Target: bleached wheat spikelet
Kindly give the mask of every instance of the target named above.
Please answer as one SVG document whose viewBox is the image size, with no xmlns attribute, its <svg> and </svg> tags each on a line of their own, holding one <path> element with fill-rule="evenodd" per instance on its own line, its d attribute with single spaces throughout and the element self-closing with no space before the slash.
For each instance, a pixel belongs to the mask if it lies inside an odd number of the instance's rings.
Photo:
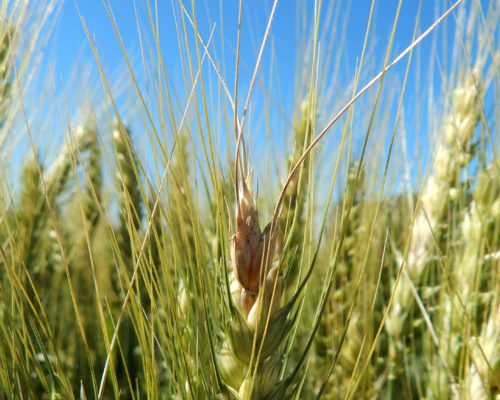
<svg viewBox="0 0 500 400">
<path fill-rule="evenodd" d="M 234 297 L 240 291 L 240 305 L 244 315 L 248 316 L 255 303 L 259 289 L 263 282 L 266 271 L 266 265 L 269 255 L 265 252 L 272 249 L 269 248 L 269 225 L 261 232 L 258 217 L 258 213 L 254 197 L 253 184 L 253 171 L 250 171 L 247 176 L 243 178 L 242 189 L 240 195 L 240 201 L 236 209 L 236 232 L 230 237 L 230 244 L 231 262 L 234 275 L 236 279 L 232 292 Z"/>
<path fill-rule="evenodd" d="M 497 303 L 493 309 L 487 322 L 480 336 L 473 339 L 471 344 L 472 350 L 472 365 L 463 385 L 463 392 L 464 398 L 472 400 L 479 400 L 500 399 L 500 341 L 499 337 L 500 331 L 500 308 Z"/>
<path fill-rule="evenodd" d="M 92 134 L 86 128 L 79 126 L 76 130 L 74 137 L 70 137 L 49 170 L 45 177 L 48 194 L 53 197 L 57 195 L 62 189 L 69 178 L 71 169 L 80 162 L 80 153 L 81 153 L 88 149 L 93 139 Z"/>
<path fill-rule="evenodd" d="M 275 243 L 270 224 L 261 231 L 253 184 L 253 171 L 244 159 L 243 177 L 237 198 L 235 227 L 229 238 L 231 269 L 230 279 L 231 317 L 224 334 L 225 339 L 219 350 L 218 360 L 223 380 L 234 395 L 241 399 L 279 398 L 285 389 L 278 378 L 283 356 L 283 343 L 290 330 L 293 320 L 289 318 L 290 304 L 280 308 L 282 289 L 282 285 L 277 262 L 273 263 Z"/>
<path fill-rule="evenodd" d="M 399 283 L 395 289 L 393 303 L 386 322 L 385 328 L 391 338 L 390 364 L 396 369 L 405 350 L 404 337 L 404 331 L 407 326 L 406 320 L 413 304 L 413 291 L 411 286 L 420 287 L 425 268 L 428 263 L 436 241 L 440 243 L 442 231 L 442 223 L 446 216 L 446 209 L 450 201 L 455 200 L 462 189 L 460 179 L 460 170 L 468 164 L 472 156 L 472 152 L 470 142 L 473 137 L 480 115 L 481 90 L 478 86 L 479 78 L 475 72 L 472 77 L 467 77 L 462 84 L 455 89 L 452 97 L 453 101 L 451 113 L 445 119 L 442 131 L 444 135 L 444 142 L 439 145 L 434 161 L 432 173 L 421 196 L 420 208 L 417 210 L 411 236 L 410 246 Z M 432 384 L 428 389 L 432 391 Z"/>
</svg>

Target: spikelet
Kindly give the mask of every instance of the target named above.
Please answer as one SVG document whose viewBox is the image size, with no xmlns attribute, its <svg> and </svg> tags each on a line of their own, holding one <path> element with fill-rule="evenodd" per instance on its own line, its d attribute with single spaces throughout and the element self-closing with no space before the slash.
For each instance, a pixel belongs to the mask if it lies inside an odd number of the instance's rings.
<svg viewBox="0 0 500 400">
<path fill-rule="evenodd" d="M 263 283 L 267 260 L 272 259 L 270 255 L 265 253 L 265 250 L 271 250 L 269 246 L 269 224 L 262 232 L 259 225 L 258 214 L 254 197 L 253 184 L 253 172 L 252 169 L 243 180 L 240 196 L 240 201 L 236 209 L 236 231 L 230 238 L 230 249 L 232 269 L 237 282 L 241 288 L 236 287 L 236 291 L 240 290 L 241 294 L 240 306 L 245 316 L 247 316 L 254 305 L 260 287 Z"/>
<path fill-rule="evenodd" d="M 120 120 L 116 120 L 114 125 L 112 138 L 116 153 L 118 168 L 116 175 L 117 180 L 121 194 L 119 199 L 121 212 L 120 217 L 119 235 L 120 245 L 126 263 L 131 262 L 133 242 L 135 238 L 131 237 L 131 232 L 139 229 L 141 223 L 142 211 L 142 198 L 139 186 L 138 177 L 137 162 L 133 153 L 130 136 L 128 131 Z"/>
<path fill-rule="evenodd" d="M 22 185 L 19 203 L 18 217 L 19 225 L 19 230 L 18 239 L 20 240 L 19 247 L 19 261 L 29 270 L 36 272 L 40 272 L 43 268 L 43 256 L 41 252 L 43 249 L 42 242 L 48 227 L 48 214 L 39 172 L 37 165 L 38 161 L 34 159 L 30 159 L 24 164 L 22 175 Z M 43 174 L 43 168 L 40 164 L 40 169 Z"/>
<path fill-rule="evenodd" d="M 169 204 L 168 218 L 170 226 L 174 227 L 176 233 L 182 240 L 182 253 L 187 262 L 194 262 L 196 251 L 193 215 L 192 192 L 189 182 L 190 173 L 189 162 L 190 155 L 187 150 L 187 136 L 185 131 L 177 137 L 178 142 L 171 164 L 169 178 L 171 180 L 170 184 L 174 187 L 167 192 L 167 200 Z"/>
<path fill-rule="evenodd" d="M 119 118 L 114 123 L 112 135 L 113 144 L 115 149 L 118 168 L 115 176 L 119 192 L 120 219 L 118 229 L 118 243 L 123 263 L 120 263 L 121 270 L 113 275 L 111 280 L 115 294 L 120 294 L 129 282 L 127 275 L 131 273 L 134 263 L 134 252 L 141 225 L 143 202 L 138 176 L 138 165 L 132 145 L 130 134 Z M 140 365 L 140 355 L 138 339 L 131 318 L 125 318 L 120 333 L 120 340 L 124 349 L 126 349 L 125 362 L 119 357 L 116 368 L 118 380 L 125 380 L 127 373 L 133 382 L 138 377 Z M 135 290 L 139 290 L 143 286 L 138 283 Z M 143 292 L 139 292 L 140 297 Z"/>
<path fill-rule="evenodd" d="M 473 136 L 479 120 L 481 93 L 476 84 L 478 78 L 476 72 L 476 78 L 468 77 L 462 86 L 457 87 L 453 94 L 453 111 L 447 119 L 444 126 L 445 142 L 438 149 L 435 160 L 433 171 L 421 199 L 421 210 L 416 218 L 412 233 L 412 240 L 408 254 L 407 269 L 411 279 L 417 279 L 421 276 L 427 260 L 427 254 L 432 245 L 432 232 L 439 229 L 445 207 L 448 201 L 456 197 L 457 187 L 460 183 L 458 174 L 461 168 L 467 165 L 471 158 L 471 149 L 469 143 Z M 407 301 L 402 305 L 407 306 Z"/>
<path fill-rule="evenodd" d="M 100 214 L 98 204 L 102 201 L 102 196 L 101 192 L 102 188 L 102 180 L 101 151 L 99 145 L 97 133 L 95 127 L 88 126 L 87 130 L 88 138 L 88 165 L 87 172 L 86 193 L 83 202 L 84 213 L 86 220 L 90 222 L 92 229 L 94 229 L 98 222 Z"/>
<path fill-rule="evenodd" d="M 275 254 L 279 255 L 283 253 L 285 242 L 291 251 L 292 257 L 287 264 L 287 280 L 286 285 L 289 287 L 295 283 L 299 270 L 299 265 L 302 257 L 303 239 L 306 229 L 304 214 L 306 207 L 306 202 L 311 164 L 309 156 L 302 164 L 297 173 L 293 176 L 285 193 L 281 212 L 277 223 L 278 227 L 276 250 Z M 312 141 L 314 134 L 317 112 L 316 96 L 311 91 L 301 103 L 299 108 L 299 112 L 294 121 L 293 129 L 294 145 L 294 152 L 289 156 L 287 168 L 290 172 Z"/>
<path fill-rule="evenodd" d="M 246 399 L 280 398 L 285 386 L 277 379 L 282 360 L 284 341 L 291 329 L 294 319 L 289 317 L 291 304 L 281 307 L 282 280 L 279 276 L 278 263 L 273 261 L 276 240 L 271 235 L 270 224 L 261 231 L 253 184 L 253 171 L 246 160 L 243 160 L 243 175 L 237 198 L 235 231 L 230 233 L 229 242 L 231 267 L 230 286 L 231 316 L 224 331 L 224 340 L 218 352 L 218 364 L 224 382 L 235 398 Z"/>
<path fill-rule="evenodd" d="M 480 336 L 471 340 L 472 354 L 472 365 L 469 370 L 463 385 L 462 398 L 473 400 L 483 400 L 496 399 L 500 398 L 500 342 L 499 338 L 500 332 L 500 306 L 496 304 L 493 309 L 487 322 Z"/>
<path fill-rule="evenodd" d="M 15 45 L 13 45 L 13 38 L 15 34 L 14 29 L 9 27 L 3 22 L 0 26 L 0 121 L 4 119 L 7 110 L 9 97 L 11 93 L 11 62 L 12 56 L 11 52 L 15 51 Z"/>
<path fill-rule="evenodd" d="M 92 133 L 80 125 L 76 130 L 74 137 L 68 138 L 68 142 L 64 145 L 55 161 L 52 164 L 50 169 L 45 177 L 48 195 L 52 198 L 57 197 L 61 192 L 70 177 L 70 173 L 73 167 L 77 165 L 80 161 L 80 153 L 82 153 L 88 149 L 93 139 Z"/>
<path fill-rule="evenodd" d="M 472 77 L 468 77 L 453 92 L 453 107 L 451 113 L 445 119 L 442 131 L 444 135 L 444 141 L 438 148 L 433 166 L 432 173 L 421 196 L 420 206 L 416 213 L 412 232 L 410 245 L 400 280 L 394 292 L 394 299 L 386 321 L 385 328 L 390 338 L 389 364 L 392 371 L 392 378 L 396 380 L 400 373 L 400 363 L 405 351 L 404 340 L 408 326 L 407 319 L 414 303 L 413 298 L 412 284 L 418 289 L 422 283 L 425 268 L 428 264 L 434 248 L 434 240 L 439 244 L 443 233 L 442 224 L 446 219 L 447 206 L 456 199 L 463 188 L 460 181 L 460 170 L 470 162 L 473 152 L 470 142 L 473 138 L 480 114 L 480 103 L 482 99 L 482 92 L 478 86 L 479 76 L 475 71 Z M 398 268 L 403 261 L 401 257 L 398 262 Z M 430 385 L 428 391 L 437 390 Z"/>
<path fill-rule="evenodd" d="M 335 289 L 320 322 L 320 328 L 315 338 L 315 350 L 313 366 L 317 376 L 316 386 L 320 386 L 333 361 L 333 357 L 338 348 L 345 325 L 350 304 L 355 288 L 353 284 L 356 280 L 356 244 L 360 242 L 363 231 L 362 214 L 364 204 L 361 200 L 363 195 L 364 175 L 363 169 L 358 180 L 357 175 L 359 162 L 354 162 L 349 167 L 347 173 L 344 199 L 338 204 L 343 211 L 343 216 L 347 217 L 347 208 L 351 209 L 347 220 L 344 238 L 338 264 L 335 270 Z M 354 310 L 336 367 L 330 377 L 323 396 L 327 399 L 342 398 L 346 393 L 363 341 L 364 329 L 362 317 L 358 310 Z"/>
<path fill-rule="evenodd" d="M 498 249 L 498 232 L 489 228 L 497 227 L 500 220 L 500 183 L 495 165 L 479 172 L 475 196 L 463 218 L 460 228 L 463 240 L 462 249 L 455 263 L 453 274 L 455 292 L 450 294 L 448 302 L 454 302 L 455 306 L 445 316 L 452 321 L 448 329 L 443 332 L 455 342 L 458 349 L 470 349 L 470 357 L 459 357 L 461 354 L 447 354 L 451 362 L 455 362 L 457 370 L 462 369 L 466 372 L 460 384 L 460 397 L 470 399 L 483 399 L 496 398 L 500 393 L 500 343 L 498 339 L 500 332 L 500 311 L 497 298 L 492 302 L 491 309 L 489 304 L 494 295 L 495 285 L 491 280 L 495 281 L 496 275 L 489 275 L 491 270 L 496 271 L 497 264 L 486 252 L 490 249 Z M 487 307 L 490 308 L 487 320 L 483 320 L 481 310 Z M 473 336 L 479 324 L 482 329 L 479 335 Z M 473 334 L 465 335 L 468 331 Z"/>
</svg>

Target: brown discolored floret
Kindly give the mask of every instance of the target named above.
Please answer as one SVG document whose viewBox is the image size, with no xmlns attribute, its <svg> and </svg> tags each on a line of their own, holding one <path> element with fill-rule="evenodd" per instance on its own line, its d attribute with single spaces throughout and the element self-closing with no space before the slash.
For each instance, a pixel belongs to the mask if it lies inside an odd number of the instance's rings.
<svg viewBox="0 0 500 400">
<path fill-rule="evenodd" d="M 253 187 L 253 171 L 250 171 L 243 181 L 241 193 L 236 212 L 236 232 L 230 237 L 230 244 L 232 268 L 236 278 L 243 288 L 242 292 L 241 301 L 242 308 L 248 312 L 255 302 L 256 295 L 263 280 L 266 271 L 265 264 L 265 259 L 271 259 L 265 254 L 269 246 L 269 238 L 270 224 L 267 225 L 265 229 L 261 231 L 258 218 L 258 211 L 255 203 Z"/>
</svg>

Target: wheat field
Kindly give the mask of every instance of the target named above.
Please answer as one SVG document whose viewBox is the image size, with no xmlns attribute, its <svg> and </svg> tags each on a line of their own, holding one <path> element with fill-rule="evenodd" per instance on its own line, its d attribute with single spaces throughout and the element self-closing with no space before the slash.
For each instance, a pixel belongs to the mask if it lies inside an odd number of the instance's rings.
<svg viewBox="0 0 500 400">
<path fill-rule="evenodd" d="M 81 60 L 74 54 L 64 55 L 75 67 L 67 82 L 44 65 L 57 21 L 63 17 L 61 1 L 4 0 L 0 12 L 0 399 L 461 399 L 480 400 L 500 399 L 500 126 L 500 0 L 470 0 L 427 2 L 366 2 L 365 20 L 355 16 L 356 1 L 296 1 L 296 36 L 280 37 L 274 27 L 287 6 L 284 1 L 231 2 L 231 13 L 223 1 L 119 2 L 101 1 L 114 42 L 120 49 L 120 59 L 110 65 L 77 2 L 72 3 L 93 58 Z M 137 52 L 132 56 L 123 40 L 124 28 L 114 10 L 125 6 L 136 12 Z M 385 35 L 378 36 L 376 13 L 390 6 Z M 296 60 L 280 60 L 280 44 L 291 41 Z M 175 28 L 163 30 L 161 7 L 166 6 Z M 175 43 L 175 57 L 165 50 L 164 43 Z M 265 11 L 252 14 L 255 3 Z"/>
</svg>

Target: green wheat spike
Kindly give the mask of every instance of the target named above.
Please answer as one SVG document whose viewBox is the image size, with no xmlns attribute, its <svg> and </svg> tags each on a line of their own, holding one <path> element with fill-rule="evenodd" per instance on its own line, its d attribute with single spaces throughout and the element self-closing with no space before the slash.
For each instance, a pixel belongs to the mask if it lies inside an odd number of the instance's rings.
<svg viewBox="0 0 500 400">
<path fill-rule="evenodd" d="M 287 285 L 293 285 L 298 274 L 302 256 L 302 252 L 305 230 L 304 216 L 310 173 L 309 165 L 311 164 L 310 157 L 308 157 L 294 176 L 286 192 L 281 213 L 278 222 L 279 235 L 277 241 L 277 245 L 278 249 L 287 246 L 289 250 L 287 254 L 294 254 L 288 262 L 287 271 Z M 316 97 L 310 92 L 300 106 L 299 113 L 296 119 L 293 127 L 294 141 L 294 151 L 288 161 L 288 169 L 293 168 L 313 139 L 314 135 L 317 113 Z M 275 254 L 281 254 L 280 249 Z"/>
<path fill-rule="evenodd" d="M 87 173 L 86 180 L 86 191 L 84 199 L 84 212 L 86 220 L 90 222 L 92 227 L 95 227 L 98 223 L 100 214 L 98 204 L 102 202 L 102 184 L 103 179 L 102 175 L 101 154 L 96 127 L 88 127 L 87 129 L 89 138 L 88 139 Z"/>
<path fill-rule="evenodd" d="M 125 263 L 132 263 L 132 251 L 135 239 L 133 235 L 140 228 L 142 215 L 143 204 L 141 192 L 139 187 L 138 166 L 132 145 L 129 132 L 120 120 L 114 122 L 113 135 L 113 142 L 115 149 L 118 169 L 116 173 L 117 182 L 120 192 L 119 198 L 120 210 L 120 221 L 118 230 L 120 248 L 123 254 Z"/>
</svg>

